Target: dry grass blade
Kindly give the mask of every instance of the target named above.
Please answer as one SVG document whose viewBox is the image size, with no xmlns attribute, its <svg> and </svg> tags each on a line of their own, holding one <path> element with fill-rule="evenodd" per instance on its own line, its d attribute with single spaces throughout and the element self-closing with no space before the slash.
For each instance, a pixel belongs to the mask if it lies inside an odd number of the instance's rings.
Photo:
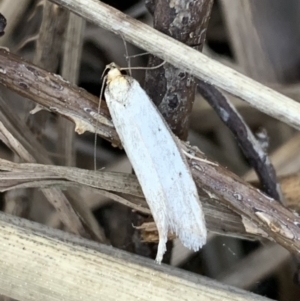
<svg viewBox="0 0 300 301">
<path fill-rule="evenodd" d="M 83 36 L 85 29 L 85 20 L 78 16 L 70 12 L 69 15 L 68 25 L 66 30 L 64 47 L 63 56 L 62 69 L 61 73 L 64 78 L 68 80 L 73 84 L 77 84 L 78 80 L 81 58 L 83 42 Z"/>
<path fill-rule="evenodd" d="M 68 199 L 65 196 L 59 189 L 55 188 L 49 189 L 43 189 L 43 192 L 48 199 L 51 204 L 56 208 L 61 215 L 61 219 L 66 225 L 71 232 L 84 236 L 89 237 L 89 235 L 86 231 L 80 219 L 69 203 Z M 16 153 L 24 160 L 28 160 L 35 162 L 34 158 L 16 138 L 12 136 L 6 128 L 2 125 L 2 130 L 3 142 L 7 142 L 7 146 L 9 147 Z M 19 123 L 18 122 L 14 123 L 8 125 L 12 126 Z"/>
<path fill-rule="evenodd" d="M 37 65 L 51 72 L 55 72 L 58 66 L 59 61 L 59 57 L 61 50 L 66 19 L 68 15 L 68 11 L 49 2 L 50 1 L 45 1 L 45 5 L 43 11 L 43 18 L 37 41 L 36 47 L 36 51 L 33 62 Z"/>
<path fill-rule="evenodd" d="M 2 172 L 0 177 L 1 181 L 1 191 L 19 188 L 40 187 L 50 187 L 57 186 L 66 188 L 81 185 L 97 189 L 99 193 L 135 210 L 145 213 L 150 213 L 137 179 L 134 175 L 111 172 L 99 171 L 92 171 L 76 168 L 47 165 L 33 164 L 24 164 L 14 163 L 0 158 L 0 169 L 11 172 Z M 259 231 L 260 223 L 256 223 L 254 219 L 256 217 L 255 212 L 249 216 L 254 222 L 252 230 L 249 225 L 231 211 L 223 207 L 221 202 L 227 201 L 219 199 L 217 195 L 210 195 L 211 198 L 204 196 L 201 197 L 203 204 L 207 225 L 210 230 L 217 233 L 248 238 L 267 237 L 268 228 L 265 228 L 265 232 Z M 291 189 L 299 180 L 299 175 L 286 177 L 281 180 L 284 194 L 289 204 L 295 208 L 299 208 L 300 206 L 291 195 Z M 269 199 L 261 193 L 257 192 L 256 200 L 253 200 L 253 206 L 255 206 L 256 201 L 261 202 L 265 198 L 265 205 L 268 206 Z M 250 189 L 247 193 L 249 197 L 255 193 L 255 189 L 247 188 L 244 186 L 236 186 L 235 197 L 239 197 L 238 192 L 239 189 Z M 286 220 L 285 213 L 280 209 L 278 213 L 280 216 L 280 220 Z M 271 224 L 269 224 L 271 231 L 275 225 L 270 216 Z M 193 163 L 192 167 L 197 174 L 197 165 Z M 257 212 L 264 212 L 261 208 L 256 207 Z M 218 222 L 222 218 L 223 224 L 221 228 Z M 292 222 L 297 223 L 295 216 Z M 246 217 L 245 212 L 241 215 Z M 292 193 L 295 194 L 295 188 Z M 276 227 L 280 227 L 279 223 Z"/>
<path fill-rule="evenodd" d="M 28 180 L 32 176 L 36 179 L 35 173 L 39 173 L 40 179 L 66 179 L 80 184 L 116 192 L 125 193 L 137 196 L 141 196 L 143 195 L 140 187 L 134 175 L 110 172 L 106 172 L 87 170 L 77 168 L 56 166 L 52 165 L 32 164 L 21 164 L 10 162 L 6 160 L 0 159 L 0 169 L 10 171 L 20 171 L 28 173 Z"/>
<path fill-rule="evenodd" d="M 113 248 L 98 244 L 37 224 L 24 220 L 0 214 L 0 250 L 2 255 L 0 280 L 2 284 L 0 288 L 0 294 L 26 301 L 39 300 L 42 293 L 44 301 L 56 299 L 63 300 L 77 300 L 81 299 L 96 300 L 102 300 L 110 296 L 115 296 L 117 282 L 119 288 L 127 288 L 118 290 L 118 299 L 123 300 L 148 300 L 152 298 L 155 289 L 155 300 L 168 300 L 173 301 L 185 299 L 192 300 L 199 298 L 203 301 L 213 300 L 218 301 L 265 301 L 270 300 L 235 288 L 222 285 L 210 280 L 163 265 L 159 266 L 150 260 L 132 255 Z M 11 289 L 11 283 L 14 283 L 14 289 Z M 43 274 L 39 271 L 48 271 Z"/>
<path fill-rule="evenodd" d="M 29 162 L 35 162 L 35 159 L 30 155 L 19 141 L 15 139 L 11 133 L 9 131 L 3 124 L 4 123 L 0 122 L 0 140 L 12 150 L 18 155 L 26 161 Z"/>
<path fill-rule="evenodd" d="M 121 35 L 130 42 L 159 57 L 164 60 L 204 81 L 206 81 L 232 94 L 241 98 L 259 110 L 300 130 L 300 105 L 291 99 L 215 61 L 209 58 L 195 50 L 167 36 L 144 24 L 125 15 L 119 11 L 101 2 L 90 0 L 51 0 L 55 3 L 67 8 L 83 17 L 83 18 L 117 34 Z M 171 50 L 166 53 L 166 49 Z"/>
<path fill-rule="evenodd" d="M 68 80 L 73 84 L 77 84 L 79 75 L 79 69 L 81 60 L 81 56 L 83 43 L 83 35 L 85 27 L 85 20 L 78 16 L 72 13 L 69 13 L 69 17 L 68 24 L 65 36 L 64 51 L 63 50 L 62 68 L 61 73 L 64 78 Z M 62 154 L 64 160 L 65 165 L 70 166 L 76 166 L 76 161 L 75 140 L 74 125 L 69 121 L 64 118 L 60 117 L 59 122 L 60 131 L 59 129 L 58 152 Z"/>
</svg>

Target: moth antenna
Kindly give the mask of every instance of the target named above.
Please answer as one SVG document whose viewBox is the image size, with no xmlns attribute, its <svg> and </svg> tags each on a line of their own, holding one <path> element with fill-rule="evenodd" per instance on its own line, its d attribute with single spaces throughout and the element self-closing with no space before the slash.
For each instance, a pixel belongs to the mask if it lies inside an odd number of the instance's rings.
<svg viewBox="0 0 300 301">
<path fill-rule="evenodd" d="M 149 55 L 149 52 L 143 52 L 143 53 L 127 56 L 126 55 L 126 59 L 130 58 L 134 58 L 146 55 Z"/>
<path fill-rule="evenodd" d="M 121 36 L 124 44 L 125 52 L 125 58 L 127 62 L 129 73 L 132 78 L 131 65 L 130 56 L 129 56 L 127 44 L 123 36 Z"/>
<path fill-rule="evenodd" d="M 100 114 L 101 105 L 104 89 L 104 85 L 106 81 L 107 76 L 104 76 L 103 78 L 104 73 L 109 67 L 109 65 L 107 65 L 103 73 L 102 72 L 101 80 L 102 78 L 102 83 L 101 87 L 100 94 L 97 111 L 97 116 L 101 115 Z M 97 168 L 97 142 L 98 130 L 97 132 L 99 121 L 99 116 L 96 121 L 95 133 L 94 144 L 94 169 L 96 172 Z"/>
<path fill-rule="evenodd" d="M 101 79 L 103 82 L 106 77 L 105 75 L 104 77 L 105 72 L 109 69 L 111 68 L 111 64 L 107 64 L 109 65 L 106 65 L 104 70 L 101 75 Z M 101 89 L 102 91 L 102 87 L 101 85 Z"/>
<path fill-rule="evenodd" d="M 156 66 L 150 67 L 132 67 L 131 70 L 152 70 L 162 67 L 166 62 L 167 61 L 163 61 L 162 63 Z M 120 68 L 120 70 L 128 70 L 128 68 Z"/>
</svg>

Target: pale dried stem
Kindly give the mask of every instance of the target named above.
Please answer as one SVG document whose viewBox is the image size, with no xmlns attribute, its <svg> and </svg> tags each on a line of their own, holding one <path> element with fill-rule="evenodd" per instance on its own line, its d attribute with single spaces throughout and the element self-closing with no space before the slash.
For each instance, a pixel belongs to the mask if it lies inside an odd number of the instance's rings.
<svg viewBox="0 0 300 301">
<path fill-rule="evenodd" d="M 196 275 L 164 265 L 159 266 L 154 261 L 139 257 L 104 245 L 100 245 L 87 240 L 22 219 L 0 214 L 0 250 L 2 257 L 0 264 L 1 273 L 0 278 L 1 285 L 0 294 L 23 301 L 39 300 L 43 295 L 43 300 L 97 300 L 103 300 L 109 298 L 127 301 L 132 300 L 151 300 L 155 291 L 155 300 L 166 300 L 175 301 L 183 299 L 209 301 L 213 300 L 218 301 L 265 301 L 270 300 L 235 288 L 226 286 Z M 13 289 L 10 288 L 13 282 Z"/>
<path fill-rule="evenodd" d="M 65 23 L 68 15 L 68 11 L 62 8 L 50 3 L 49 1 L 46 1 L 43 10 L 43 16 L 42 23 L 40 27 L 38 38 L 36 42 L 36 51 L 34 56 L 33 63 L 51 72 L 55 72 L 58 66 L 59 60 L 59 56 L 62 50 L 61 46 L 62 44 L 64 31 L 65 27 Z"/>
<path fill-rule="evenodd" d="M 223 9 L 226 24 L 229 32 L 228 36 L 230 40 L 237 63 L 248 76 L 257 80 L 262 81 L 277 82 L 278 80 L 273 64 L 269 60 L 268 54 L 263 44 L 267 42 L 260 39 L 257 25 L 254 20 L 251 1 L 248 0 L 236 2 L 233 0 L 223 0 L 220 2 Z"/>
<path fill-rule="evenodd" d="M 1 159 L 0 164 L 0 169 L 11 172 L 1 172 L 1 185 L 0 190 L 5 191 L 18 188 L 41 187 L 50 187 L 57 186 L 66 188 L 81 185 L 92 188 L 97 188 L 93 191 L 106 196 L 122 204 L 140 212 L 149 214 L 150 211 L 144 198 L 138 182 L 134 175 L 113 172 L 101 171 L 92 171 L 75 168 L 33 164 L 21 164 L 15 163 Z M 249 230 L 240 218 L 231 211 L 222 206 L 219 199 L 212 200 L 207 196 L 201 194 L 207 225 L 210 231 L 225 235 L 235 236 L 248 238 L 252 236 L 258 238 L 262 235 L 268 235 L 264 232 L 259 232 L 258 227 L 253 224 L 254 232 Z M 296 174 L 292 176 L 286 177 L 280 181 L 287 204 L 295 209 L 299 209 L 300 205 L 297 197 L 300 193 L 298 184 L 300 180 L 300 176 Z M 223 220 L 221 227 L 219 222 L 221 218 Z M 211 195 L 212 199 L 217 197 Z"/>
<path fill-rule="evenodd" d="M 78 16 L 70 12 L 68 24 L 65 36 L 65 41 L 63 54 L 62 67 L 61 73 L 64 78 L 68 80 L 73 84 L 77 84 L 81 59 L 82 48 L 83 44 L 83 35 L 85 27 L 85 20 Z M 74 124 L 62 117 L 59 117 L 59 135 L 58 152 L 62 155 L 64 164 L 68 166 L 75 166 L 76 158 L 75 145 L 75 141 Z"/>
</svg>

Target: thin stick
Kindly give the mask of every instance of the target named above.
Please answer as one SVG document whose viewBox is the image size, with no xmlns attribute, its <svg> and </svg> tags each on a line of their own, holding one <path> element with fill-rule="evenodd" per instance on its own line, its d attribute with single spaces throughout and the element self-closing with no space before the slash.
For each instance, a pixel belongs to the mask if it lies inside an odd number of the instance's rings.
<svg viewBox="0 0 300 301">
<path fill-rule="evenodd" d="M 65 38 L 65 42 L 64 47 L 61 73 L 62 77 L 68 80 L 73 84 L 77 84 L 78 82 L 81 58 L 82 53 L 83 41 L 83 35 L 85 28 L 85 20 L 78 16 L 70 12 L 69 16 Z M 75 139 L 74 124 L 65 118 L 61 117 L 59 119 L 59 134 L 58 141 L 57 145 L 58 151 L 64 158 L 61 162 L 68 166 L 76 166 L 76 152 L 74 147 L 76 138 Z"/>
<path fill-rule="evenodd" d="M 239 145 L 245 156 L 256 172 L 261 182 L 264 191 L 271 197 L 283 203 L 282 193 L 277 179 L 275 170 L 267 153 L 262 148 L 248 126 L 245 122 L 242 117 L 231 103 L 229 99 L 224 96 L 220 91 L 213 86 L 198 80 L 198 90 L 202 95 L 214 109 L 221 119 L 231 131 L 237 140 Z"/>
</svg>

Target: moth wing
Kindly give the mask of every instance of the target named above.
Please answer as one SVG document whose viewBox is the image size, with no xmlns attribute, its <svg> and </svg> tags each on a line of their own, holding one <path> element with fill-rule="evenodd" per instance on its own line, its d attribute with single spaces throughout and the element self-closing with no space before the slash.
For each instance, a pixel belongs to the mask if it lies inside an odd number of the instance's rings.
<svg viewBox="0 0 300 301">
<path fill-rule="evenodd" d="M 105 91 L 106 100 L 115 126 L 128 157 L 134 169 L 157 226 L 159 234 L 159 246 L 156 260 L 160 262 L 166 249 L 168 231 L 174 232 L 185 246 L 196 251 L 205 244 L 207 233 L 203 214 L 196 187 L 187 164 L 170 131 L 159 112 L 140 85 L 132 78 L 126 76 L 128 87 L 120 93 L 120 84 L 112 82 Z"/>
</svg>

